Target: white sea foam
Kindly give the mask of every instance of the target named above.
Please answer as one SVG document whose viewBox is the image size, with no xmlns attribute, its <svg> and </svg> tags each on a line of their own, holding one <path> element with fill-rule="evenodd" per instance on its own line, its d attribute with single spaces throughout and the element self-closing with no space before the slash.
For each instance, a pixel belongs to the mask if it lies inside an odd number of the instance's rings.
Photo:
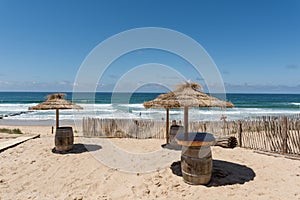
<svg viewBox="0 0 300 200">
<path fill-rule="evenodd" d="M 0 112 L 7 112 L 22 111 L 27 111 L 29 107 L 37 105 L 38 104 L 0 104 Z"/>
<path fill-rule="evenodd" d="M 165 109 L 145 109 L 142 104 L 79 104 L 85 109 L 81 110 L 60 110 L 60 120 L 79 120 L 85 117 L 114 118 L 143 118 L 160 119 L 165 118 L 166 113 Z M 243 119 L 243 118 L 267 115 L 285 115 L 298 114 L 300 109 L 282 108 L 238 108 L 236 107 L 224 110 L 216 108 L 208 109 L 203 109 L 193 108 L 189 109 L 189 120 L 220 120 L 220 117 L 225 114 L 228 120 Z M 6 119 L 23 120 L 55 120 L 55 110 L 44 110 L 28 112 L 28 108 L 37 104 L 29 103 L 27 104 L 0 104 L 0 116 L 4 116 L 7 115 Z M 183 120 L 183 109 L 170 109 L 170 119 Z M 294 101 L 293 105 L 300 106 L 300 103 Z M 9 116 L 12 114 L 17 114 L 14 116 Z"/>
<path fill-rule="evenodd" d="M 289 104 L 293 105 L 300 106 L 300 103 L 298 102 L 293 102 Z"/>
<path fill-rule="evenodd" d="M 154 111 L 156 110 L 132 110 L 132 113 L 135 113 L 140 114 L 138 113 L 145 114 L 151 114 L 156 113 L 160 113 L 162 112 L 158 110 Z"/>
<path fill-rule="evenodd" d="M 144 108 L 143 104 L 119 104 L 118 106 L 130 108 L 142 108 L 143 109 Z"/>
</svg>

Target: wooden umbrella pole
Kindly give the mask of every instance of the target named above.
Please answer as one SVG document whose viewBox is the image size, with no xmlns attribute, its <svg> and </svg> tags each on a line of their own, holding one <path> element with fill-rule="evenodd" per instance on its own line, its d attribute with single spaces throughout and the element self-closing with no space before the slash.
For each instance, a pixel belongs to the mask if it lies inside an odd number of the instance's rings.
<svg viewBox="0 0 300 200">
<path fill-rule="evenodd" d="M 169 108 L 166 108 L 166 144 L 170 143 L 169 142 Z"/>
<path fill-rule="evenodd" d="M 184 108 L 184 132 L 185 130 L 184 134 L 186 139 L 187 139 L 188 129 L 188 108 L 186 105 Z"/>
<path fill-rule="evenodd" d="M 60 127 L 59 126 L 59 109 L 56 109 L 56 128 Z"/>
</svg>

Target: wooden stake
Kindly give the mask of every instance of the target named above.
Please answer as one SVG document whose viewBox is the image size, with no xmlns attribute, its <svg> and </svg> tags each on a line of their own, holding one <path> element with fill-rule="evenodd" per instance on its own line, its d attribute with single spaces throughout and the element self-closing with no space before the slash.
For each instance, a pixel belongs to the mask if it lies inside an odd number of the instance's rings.
<svg viewBox="0 0 300 200">
<path fill-rule="evenodd" d="M 287 124 L 287 117 L 283 117 L 282 120 L 282 132 L 281 132 L 283 144 L 282 142 L 282 151 L 283 153 L 287 153 L 287 148 L 288 150 L 287 145 L 287 133 L 288 129 Z"/>
<path fill-rule="evenodd" d="M 166 144 L 170 143 L 169 142 L 169 108 L 166 108 Z"/>
<path fill-rule="evenodd" d="M 188 108 L 186 105 L 184 108 L 184 130 L 185 132 L 184 133 L 186 141 L 188 138 L 188 134 L 187 136 L 188 132 L 188 129 L 189 131 L 188 126 Z"/>
<path fill-rule="evenodd" d="M 60 127 L 59 126 L 59 109 L 56 109 L 56 128 Z"/>
<path fill-rule="evenodd" d="M 238 135 L 239 141 L 239 146 L 242 147 L 242 122 L 240 121 L 238 121 L 239 126 L 238 130 L 238 134 L 239 136 Z"/>
</svg>

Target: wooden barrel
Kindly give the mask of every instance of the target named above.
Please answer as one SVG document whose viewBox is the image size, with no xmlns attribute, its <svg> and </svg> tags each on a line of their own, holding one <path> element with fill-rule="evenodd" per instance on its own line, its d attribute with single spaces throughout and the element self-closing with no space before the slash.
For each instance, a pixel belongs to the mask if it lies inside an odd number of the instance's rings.
<svg viewBox="0 0 300 200">
<path fill-rule="evenodd" d="M 73 148 L 73 143 L 74 139 L 73 135 L 73 131 L 72 127 L 58 127 L 57 129 L 56 127 L 55 142 L 55 149 L 58 151 L 65 151 L 69 150 Z"/>
<path fill-rule="evenodd" d="M 184 181 L 189 184 L 196 185 L 204 185 L 208 184 L 211 178 L 212 170 L 212 155 L 210 146 L 182 146 L 181 164 L 182 174 Z"/>
</svg>

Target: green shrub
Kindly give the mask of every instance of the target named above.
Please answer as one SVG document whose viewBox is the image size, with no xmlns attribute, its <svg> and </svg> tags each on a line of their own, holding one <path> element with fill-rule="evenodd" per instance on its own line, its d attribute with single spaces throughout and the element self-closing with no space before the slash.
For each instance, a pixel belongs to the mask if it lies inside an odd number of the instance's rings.
<svg viewBox="0 0 300 200">
<path fill-rule="evenodd" d="M 12 132 L 14 134 L 23 134 L 23 133 L 19 128 L 17 129 L 13 129 Z"/>
<path fill-rule="evenodd" d="M 0 128 L 0 132 L 4 133 L 13 134 L 23 134 L 23 132 L 18 128 L 19 129 L 14 129 Z"/>
</svg>

